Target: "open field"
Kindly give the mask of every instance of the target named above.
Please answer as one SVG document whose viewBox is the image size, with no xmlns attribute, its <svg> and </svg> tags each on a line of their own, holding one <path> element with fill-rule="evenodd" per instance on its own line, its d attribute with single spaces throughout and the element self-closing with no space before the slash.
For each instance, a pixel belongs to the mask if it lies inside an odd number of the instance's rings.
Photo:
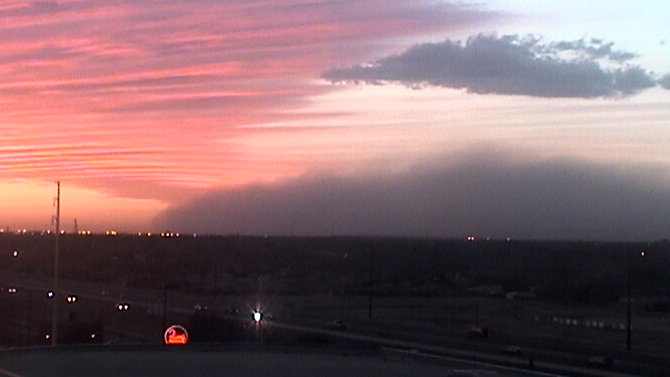
<svg viewBox="0 0 670 377">
<path fill-rule="evenodd" d="M 243 329 L 211 338 L 219 340 L 256 340 L 256 334 L 249 330 L 252 309 L 262 309 L 268 321 L 263 338 L 265 342 L 332 342 L 324 337 L 294 334 L 270 323 L 306 326 L 315 329 L 328 329 L 338 319 L 344 333 L 404 340 L 429 345 L 504 354 L 512 352 L 520 357 L 559 359 L 566 364 L 585 365 L 590 356 L 612 356 L 620 366 L 633 370 L 646 364 L 670 365 L 670 317 L 668 313 L 666 242 L 652 245 L 542 242 L 466 242 L 451 240 L 250 238 L 236 237 L 168 239 L 129 237 L 65 237 L 60 294 L 76 294 L 81 299 L 74 305 L 60 304 L 59 320 L 93 321 L 105 325 L 104 342 L 154 344 L 160 342 L 165 324 L 178 323 L 188 325 L 203 318 L 217 316 L 234 321 Z M 44 295 L 52 284 L 49 258 L 52 239 L 42 236 L 1 236 L 0 240 L 1 286 L 19 288 L 18 293 L 0 292 L 0 312 L 9 331 L 0 332 L 4 345 L 46 344 L 41 324 L 51 321 L 51 301 Z M 631 351 L 627 351 L 627 280 L 632 297 Z M 114 305 L 122 302 L 131 304 L 129 312 L 117 312 Z M 488 337 L 472 336 L 472 328 L 488 329 Z M 208 308 L 197 319 L 195 307 Z M 645 246 L 644 258 L 636 251 Z M 21 250 L 16 258 L 11 250 Z"/>
</svg>

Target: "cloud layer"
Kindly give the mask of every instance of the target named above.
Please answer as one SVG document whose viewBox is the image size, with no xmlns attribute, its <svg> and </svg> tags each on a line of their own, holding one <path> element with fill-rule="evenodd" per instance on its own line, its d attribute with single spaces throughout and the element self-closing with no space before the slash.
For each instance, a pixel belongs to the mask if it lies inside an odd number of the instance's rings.
<svg viewBox="0 0 670 377">
<path fill-rule="evenodd" d="M 663 76 L 659 81 L 659 85 L 660 85 L 664 88 L 670 90 L 670 74 Z"/>
<path fill-rule="evenodd" d="M 522 95 L 541 97 L 612 97 L 629 96 L 657 85 L 654 76 L 638 66 L 630 65 L 629 61 L 636 56 L 632 53 L 615 50 L 612 43 L 606 43 L 598 39 L 546 43 L 534 37 L 479 35 L 468 39 L 465 43 L 449 40 L 439 43 L 428 43 L 416 45 L 402 53 L 380 59 L 371 64 L 332 69 L 324 73 L 323 77 L 334 82 L 348 81 L 376 84 L 395 82 L 414 87 L 426 85 L 463 89 L 473 93 Z"/>
<path fill-rule="evenodd" d="M 240 126 L 289 120 L 307 99 L 333 89 L 313 82 L 326 67 L 359 61 L 378 48 L 379 41 L 471 26 L 492 17 L 492 13 L 467 5 L 415 3 L 402 0 L 294 0 L 150 1 L 64 0 L 60 1 L 14 2 L 0 5 L 0 39 L 4 45 L 0 52 L 0 179 L 61 180 L 130 197 L 148 197 L 172 200 L 180 196 L 174 188 L 201 188 L 243 182 L 282 172 L 270 162 L 252 154 L 242 141 Z"/>
<path fill-rule="evenodd" d="M 156 228 L 225 234 L 318 235 L 371 235 L 460 236 L 473 233 L 481 236 L 547 239 L 640 240 L 667 238 L 670 218 L 670 186 L 659 181 L 658 171 L 633 169 L 563 160 L 518 163 L 507 157 L 504 151 L 493 153 L 474 151 L 455 163 L 437 160 L 401 174 L 358 177 L 311 176 L 274 185 L 257 185 L 231 190 L 214 191 L 192 202 L 168 210 L 155 219 Z"/>
</svg>

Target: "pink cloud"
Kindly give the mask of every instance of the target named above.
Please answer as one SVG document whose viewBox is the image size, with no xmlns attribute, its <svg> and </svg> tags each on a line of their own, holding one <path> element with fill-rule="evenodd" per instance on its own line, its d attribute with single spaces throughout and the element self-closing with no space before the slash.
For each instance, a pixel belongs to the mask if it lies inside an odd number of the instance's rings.
<svg viewBox="0 0 670 377">
<path fill-rule="evenodd" d="M 400 0 L 307 1 L 303 0 L 262 1 L 87 1 L 69 0 L 54 2 L 18 3 L 0 6 L 0 38 L 3 42 L 0 65 L 0 177 L 51 180 L 56 178 L 128 197 L 159 197 L 167 202 L 189 191 L 295 174 L 311 166 L 309 160 L 278 161 L 270 154 L 246 147 L 242 136 L 255 132 L 236 127 L 272 121 L 286 121 L 300 115 L 291 115 L 311 96 L 333 89 L 312 84 L 328 68 L 357 62 L 384 48 L 376 43 L 393 38 L 449 30 L 488 20 L 493 14 L 471 7 L 445 4 L 440 6 Z"/>
</svg>

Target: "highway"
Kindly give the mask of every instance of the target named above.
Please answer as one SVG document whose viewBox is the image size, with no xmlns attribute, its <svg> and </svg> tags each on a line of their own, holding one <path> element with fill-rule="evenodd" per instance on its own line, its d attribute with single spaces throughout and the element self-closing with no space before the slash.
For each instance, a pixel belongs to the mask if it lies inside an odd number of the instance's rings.
<svg viewBox="0 0 670 377">
<path fill-rule="evenodd" d="M 431 363 L 453 363 L 495 371 L 500 375 L 507 373 L 514 375 L 571 375 L 602 377 L 665 376 L 662 372 L 657 373 L 652 370 L 641 373 L 596 368 L 565 361 L 565 356 L 535 350 L 519 355 L 505 355 L 500 347 L 480 342 L 441 339 L 439 335 L 399 326 L 395 328 L 377 327 L 371 324 L 351 324 L 346 331 L 328 330 L 321 319 L 297 319 L 289 320 L 265 320 L 262 324 L 264 331 L 278 330 L 316 335 L 341 340 L 346 343 L 360 343 L 369 344 L 383 350 L 383 357 L 409 359 Z M 88 310 L 111 318 L 105 325 L 106 336 L 112 343 L 125 342 L 158 343 L 162 334 L 162 303 L 155 300 L 164 292 L 135 290 L 126 292 L 122 300 L 131 306 L 130 313 L 117 313 L 114 307 L 120 300 L 119 296 L 103 295 L 97 286 L 83 291 L 78 283 L 76 293 L 80 300 L 76 305 L 89 306 Z M 193 313 L 193 305 L 199 298 L 171 295 L 167 309 L 169 317 L 184 319 Z M 17 285 L 20 294 L 28 292 L 35 298 L 45 296 L 49 285 L 32 281 L 30 284 Z M 243 312 L 227 318 L 250 323 L 250 313 Z M 74 286 L 62 285 L 64 293 L 75 293 Z M 220 313 L 225 311 L 223 307 L 211 307 Z M 147 312 L 152 312 L 153 316 L 147 316 Z"/>
<path fill-rule="evenodd" d="M 482 352 L 472 351 L 456 348 L 432 346 L 422 343 L 350 333 L 332 330 L 316 329 L 311 327 L 292 325 L 268 321 L 267 326 L 280 328 L 295 331 L 314 333 L 382 346 L 387 354 L 402 358 L 410 358 L 416 361 L 441 361 L 460 362 L 478 366 L 488 370 L 512 372 L 516 375 L 541 375 L 545 376 L 552 375 L 570 375 L 608 377 L 632 377 L 638 375 L 582 367 L 578 367 L 557 363 L 533 360 L 532 369 L 528 358 L 509 356 L 505 356 Z M 553 371 L 552 373 L 543 371 Z"/>
<path fill-rule="evenodd" d="M 186 347 L 174 348 L 166 347 L 116 347 L 65 349 L 20 350 L 0 352 L 0 376 L 9 377 L 95 376 L 100 377 L 125 375 L 142 377 L 187 376 L 211 377 L 244 376 L 296 376 L 343 377 L 347 376 L 392 377 L 416 376 L 429 377 L 448 377 L 456 371 L 468 371 L 470 376 L 530 377 L 556 377 L 549 374 L 538 372 L 528 372 L 490 367 L 457 360 L 446 360 L 424 362 L 396 357 L 390 357 L 386 354 L 371 354 L 365 351 L 358 353 L 354 350 L 314 347 L 310 349 L 285 347 L 279 348 L 260 346 L 235 345 L 215 349 L 198 349 Z"/>
</svg>

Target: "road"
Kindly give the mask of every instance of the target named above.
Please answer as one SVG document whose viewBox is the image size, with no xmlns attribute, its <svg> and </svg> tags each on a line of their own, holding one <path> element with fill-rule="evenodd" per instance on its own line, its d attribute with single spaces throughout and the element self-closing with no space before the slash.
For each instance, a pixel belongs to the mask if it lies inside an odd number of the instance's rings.
<svg viewBox="0 0 670 377">
<path fill-rule="evenodd" d="M 481 341 L 445 339 L 439 335 L 401 325 L 394 326 L 372 322 L 350 324 L 347 332 L 326 330 L 322 319 L 296 319 L 291 322 L 290 318 L 282 321 L 267 321 L 263 324 L 268 330 L 272 328 L 288 331 L 312 334 L 358 342 L 362 342 L 397 350 L 418 350 L 412 355 L 427 360 L 447 357 L 452 359 L 475 360 L 491 367 L 498 365 L 514 368 L 516 372 L 527 371 L 532 357 L 534 373 L 541 371 L 560 374 L 585 375 L 607 377 L 618 377 L 640 375 L 666 375 L 663 373 L 657 374 L 653 371 L 622 373 L 615 371 L 590 368 L 584 365 L 586 358 L 582 355 L 570 354 L 568 358 L 561 352 L 538 350 L 524 350 L 524 355 L 504 355 L 501 347 Z M 77 304 L 80 311 L 87 311 L 89 315 L 105 316 L 108 320 L 105 327 L 107 339 L 116 342 L 133 342 L 156 343 L 161 340 L 163 327 L 162 315 L 163 303 L 158 301 L 164 292 L 158 291 L 129 290 L 124 293 L 123 301 L 128 303 L 131 308 L 130 313 L 120 313 L 115 310 L 115 306 L 121 299 L 117 296 L 103 295 L 98 287 L 90 287 L 86 291 L 79 282 L 74 287 L 64 283 L 63 294 L 76 292 L 80 300 Z M 200 298 L 173 294 L 168 294 L 170 305 L 167 306 L 167 315 L 171 320 L 179 318 L 183 320 L 193 313 L 193 306 Z M 39 297 L 43 302 L 48 286 L 43 283 L 32 282 L 16 286 L 21 294 L 29 293 L 36 301 Z M 240 314 L 230 318 L 250 322 L 250 314 L 243 310 Z M 220 312 L 224 312 L 224 307 L 215 307 Z M 63 305 L 65 311 L 71 308 Z"/>
<path fill-rule="evenodd" d="M 316 346 L 309 349 L 285 347 L 247 345 L 230 345 L 215 349 L 211 348 L 203 349 L 184 347 L 179 348 L 161 347 L 113 347 L 97 348 L 21 350 L 0 352 L 0 376 L 10 377 L 95 376 L 99 377 L 129 375 L 141 377 L 163 376 L 245 376 L 309 376 L 332 377 L 353 376 L 388 377 L 415 375 L 426 377 L 443 377 L 456 370 L 472 371 L 474 376 L 527 377 L 556 377 L 548 373 L 505 368 L 455 359 L 443 358 L 423 361 L 410 357 L 400 356 L 405 351 L 387 350 L 380 353 L 371 353 L 369 349 L 325 348 Z"/>
<path fill-rule="evenodd" d="M 456 348 L 434 346 L 416 342 L 391 339 L 385 337 L 371 336 L 332 330 L 316 329 L 311 327 L 285 324 L 286 323 L 268 322 L 267 326 L 280 328 L 288 330 L 314 333 L 383 346 L 388 354 L 403 358 L 410 358 L 414 360 L 462 362 L 472 365 L 477 365 L 488 370 L 503 371 L 511 371 L 517 375 L 521 373 L 532 375 L 569 375 L 611 377 L 630 377 L 638 375 L 574 366 L 552 362 L 536 360 L 532 361 L 532 369 L 530 365 L 530 361 L 527 357 L 505 356 Z"/>
</svg>

